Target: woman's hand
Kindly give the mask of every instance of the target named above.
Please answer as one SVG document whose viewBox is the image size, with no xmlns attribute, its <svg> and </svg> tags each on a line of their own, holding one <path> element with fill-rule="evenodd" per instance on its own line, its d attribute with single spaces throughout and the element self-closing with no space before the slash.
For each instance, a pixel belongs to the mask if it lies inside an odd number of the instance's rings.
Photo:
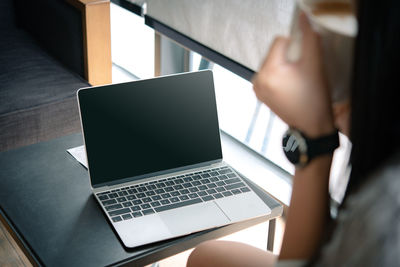
<svg viewBox="0 0 400 267">
<path fill-rule="evenodd" d="M 254 91 L 259 99 L 272 109 L 271 110 L 289 125 L 298 129 L 310 137 L 316 137 L 333 132 L 334 128 L 330 94 L 327 82 L 324 75 L 323 66 L 321 56 L 320 38 L 312 29 L 306 17 L 303 13 L 300 17 L 300 26 L 302 30 L 302 50 L 300 59 L 296 62 L 288 62 L 286 58 L 287 50 L 290 40 L 286 38 L 280 37 L 276 38 L 265 61 L 253 80 Z"/>
</svg>

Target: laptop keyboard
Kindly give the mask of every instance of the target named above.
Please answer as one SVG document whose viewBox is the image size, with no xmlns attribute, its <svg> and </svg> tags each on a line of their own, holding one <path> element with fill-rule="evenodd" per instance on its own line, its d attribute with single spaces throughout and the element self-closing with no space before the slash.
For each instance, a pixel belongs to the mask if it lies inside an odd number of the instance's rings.
<svg viewBox="0 0 400 267">
<path fill-rule="evenodd" d="M 99 199 L 113 222 L 118 222 L 152 214 L 168 210 L 226 197 L 252 191 L 230 167 L 221 167 L 208 170 L 159 180 L 98 193 L 96 195 Z"/>
</svg>

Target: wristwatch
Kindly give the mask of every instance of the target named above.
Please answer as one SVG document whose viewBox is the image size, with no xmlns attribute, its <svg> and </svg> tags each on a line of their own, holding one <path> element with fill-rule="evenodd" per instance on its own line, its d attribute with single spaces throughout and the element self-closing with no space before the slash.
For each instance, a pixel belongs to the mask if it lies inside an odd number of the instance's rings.
<svg viewBox="0 0 400 267">
<path fill-rule="evenodd" d="M 293 128 L 289 128 L 285 133 L 282 140 L 283 151 L 290 162 L 294 164 L 297 167 L 303 167 L 307 165 L 311 160 L 320 155 L 329 154 L 333 153 L 336 148 L 339 147 L 339 137 L 337 129 L 333 133 L 316 138 L 309 138 L 302 133 L 298 130 Z"/>
</svg>

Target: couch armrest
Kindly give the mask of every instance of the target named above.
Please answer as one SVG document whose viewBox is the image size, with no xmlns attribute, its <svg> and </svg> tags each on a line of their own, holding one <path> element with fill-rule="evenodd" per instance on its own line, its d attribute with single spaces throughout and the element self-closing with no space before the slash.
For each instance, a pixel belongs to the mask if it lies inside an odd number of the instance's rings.
<svg viewBox="0 0 400 267">
<path fill-rule="evenodd" d="M 110 0 L 67 0 L 67 2 L 79 9 L 82 15 L 83 39 L 84 63 L 84 69 L 85 77 L 91 85 L 96 85 L 111 83 L 112 78 L 111 73 L 112 68 L 111 53 L 110 5 Z"/>
<path fill-rule="evenodd" d="M 21 0 L 14 0 L 17 25 L 31 34 L 38 42 L 45 51 L 56 59 L 69 69 L 83 77 L 92 85 L 106 84 L 111 83 L 111 70 L 112 66 L 111 57 L 110 0 L 37 0 L 33 1 Z"/>
</svg>

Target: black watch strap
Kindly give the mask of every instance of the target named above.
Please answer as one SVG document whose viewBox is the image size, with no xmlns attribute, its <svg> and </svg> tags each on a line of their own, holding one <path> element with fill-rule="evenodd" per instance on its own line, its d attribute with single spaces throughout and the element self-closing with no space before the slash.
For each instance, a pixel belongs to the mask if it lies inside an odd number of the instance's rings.
<svg viewBox="0 0 400 267">
<path fill-rule="evenodd" d="M 336 129 L 333 133 L 313 139 L 309 138 L 306 138 L 306 144 L 307 142 L 309 161 L 317 156 L 325 154 L 333 153 L 335 149 L 339 147 L 340 144 L 339 139 L 339 135 L 337 130 Z"/>
</svg>

